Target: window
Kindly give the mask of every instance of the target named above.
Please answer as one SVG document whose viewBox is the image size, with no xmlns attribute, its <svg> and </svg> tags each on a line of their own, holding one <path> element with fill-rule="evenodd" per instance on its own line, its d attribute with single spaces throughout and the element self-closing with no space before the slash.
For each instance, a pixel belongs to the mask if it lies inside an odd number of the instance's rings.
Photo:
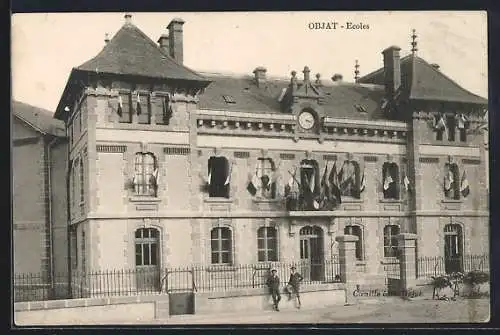
<svg viewBox="0 0 500 335">
<path fill-rule="evenodd" d="M 159 230 L 152 228 L 141 228 L 136 230 L 135 235 L 135 259 L 136 266 L 157 266 L 159 263 Z"/>
<path fill-rule="evenodd" d="M 400 227 L 396 225 L 388 225 L 384 227 L 384 257 L 397 257 L 398 255 L 398 245 L 397 236 L 400 232 Z"/>
<path fill-rule="evenodd" d="M 355 198 L 360 199 L 360 168 L 358 163 L 354 161 L 350 160 L 345 160 L 339 172 L 338 177 L 340 189 L 342 196 L 346 196 Z"/>
<path fill-rule="evenodd" d="M 447 199 L 460 200 L 460 180 L 459 169 L 456 163 L 447 163 L 445 167 L 444 186 L 444 194 Z"/>
<path fill-rule="evenodd" d="M 275 166 L 273 161 L 269 158 L 259 158 L 257 164 L 256 170 L 257 186 L 257 195 L 263 198 L 268 199 L 274 199 L 276 192 L 276 182 L 274 174 Z"/>
<path fill-rule="evenodd" d="M 173 114 L 173 109 L 172 102 L 169 96 L 163 96 L 165 97 L 160 97 L 161 101 L 161 108 L 156 108 L 155 119 L 156 124 L 161 124 L 168 125 Z"/>
<path fill-rule="evenodd" d="M 157 183 L 156 185 L 158 171 L 155 156 L 151 153 L 136 153 L 135 160 L 135 172 L 133 182 L 135 195 L 157 196 Z"/>
<path fill-rule="evenodd" d="M 120 118 L 119 117 L 119 122 L 122 123 L 131 123 L 132 121 L 131 99 L 131 95 L 128 93 L 120 93 L 119 96 L 118 107 L 117 112 Z"/>
<path fill-rule="evenodd" d="M 80 207 L 84 202 L 84 197 L 85 187 L 84 180 L 85 182 L 84 168 L 84 164 L 83 159 L 80 159 L 79 162 L 79 177 L 80 187 L 79 185 L 80 191 Z"/>
<path fill-rule="evenodd" d="M 150 124 L 151 120 L 150 103 L 150 95 L 148 94 L 138 94 L 137 96 L 138 98 L 136 104 L 137 104 L 136 109 L 138 117 L 138 123 L 141 124 Z"/>
<path fill-rule="evenodd" d="M 224 157 L 210 157 L 208 163 L 208 185 L 209 197 L 222 197 L 229 198 L 230 181 L 231 177 L 231 171 L 228 160 Z"/>
<path fill-rule="evenodd" d="M 451 141 L 455 141 L 456 125 L 456 120 L 454 116 L 447 116 L 446 119 L 446 124 L 448 132 L 448 140 Z"/>
<path fill-rule="evenodd" d="M 384 199 L 399 199 L 399 169 L 397 164 L 393 162 L 385 162 L 383 165 L 383 191 Z"/>
<path fill-rule="evenodd" d="M 86 239 L 85 232 L 86 231 L 82 230 L 81 249 L 81 261 L 82 271 L 86 271 Z"/>
<path fill-rule="evenodd" d="M 459 133 L 460 141 L 462 142 L 466 142 L 467 140 L 467 135 L 468 121 L 464 115 L 463 114 L 459 114 L 458 116 L 457 114 L 456 120 L 457 128 L 459 129 Z"/>
<path fill-rule="evenodd" d="M 344 234 L 347 235 L 353 235 L 358 237 L 358 241 L 356 241 L 355 246 L 355 256 L 357 260 L 362 260 L 363 258 L 363 240 L 362 231 L 360 226 L 349 225 L 344 228 Z"/>
<path fill-rule="evenodd" d="M 443 115 L 442 114 L 438 114 L 434 116 L 434 122 L 436 134 L 436 140 L 441 141 L 443 140 L 443 135 L 446 128 L 445 119 Z"/>
<path fill-rule="evenodd" d="M 278 261 L 277 250 L 277 230 L 272 227 L 260 227 L 257 232 L 258 252 L 258 261 Z"/>
<path fill-rule="evenodd" d="M 231 230 L 226 227 L 218 227 L 212 229 L 211 234 L 211 264 L 231 264 L 232 260 L 232 245 Z"/>
</svg>

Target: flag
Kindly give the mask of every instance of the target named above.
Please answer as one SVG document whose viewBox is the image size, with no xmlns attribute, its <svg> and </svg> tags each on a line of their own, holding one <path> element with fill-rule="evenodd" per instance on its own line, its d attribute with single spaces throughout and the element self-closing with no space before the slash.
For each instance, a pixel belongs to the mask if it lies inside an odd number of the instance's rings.
<svg viewBox="0 0 500 335">
<path fill-rule="evenodd" d="M 119 94 L 118 101 L 118 103 L 117 114 L 121 117 L 123 113 L 123 103 L 122 98 Z"/>
<path fill-rule="evenodd" d="M 327 164 L 326 163 L 325 167 L 324 174 L 323 174 L 320 186 L 320 192 L 319 199 L 320 207 L 324 209 L 328 208 L 329 202 L 330 194 L 328 182 L 327 169 Z"/>
<path fill-rule="evenodd" d="M 315 186 L 315 171 L 314 168 L 310 178 L 308 180 L 308 185 L 311 192 L 314 192 Z M 306 177 L 307 179 L 307 176 Z"/>
<path fill-rule="evenodd" d="M 386 178 L 385 177 L 383 187 L 384 191 L 385 191 L 389 189 L 390 185 L 393 181 L 393 180 L 389 173 L 387 173 Z"/>
<path fill-rule="evenodd" d="M 466 171 L 464 170 L 461 180 L 461 184 L 460 191 L 462 195 L 464 198 L 468 196 L 470 192 L 470 189 L 468 181 L 466 174 Z"/>
<path fill-rule="evenodd" d="M 339 179 L 336 168 L 336 162 L 335 162 L 330 172 L 329 176 L 329 180 L 331 188 L 331 194 L 334 199 L 340 204 L 341 202 L 341 192 L 338 186 L 338 179 Z"/>
<path fill-rule="evenodd" d="M 258 178 L 256 172 L 250 179 L 249 183 L 248 181 L 247 189 L 249 193 L 253 196 L 255 196 L 257 192 L 258 182 Z"/>
<path fill-rule="evenodd" d="M 172 105 L 168 97 L 163 97 L 162 102 L 163 119 L 164 123 L 168 124 L 171 117 L 173 113 L 172 109 Z"/>
<path fill-rule="evenodd" d="M 159 172 L 158 168 L 155 168 L 154 172 L 153 173 L 154 181 L 156 186 L 160 185 L 159 184 Z"/>
<path fill-rule="evenodd" d="M 406 174 L 405 175 L 403 179 L 403 184 L 406 191 L 409 191 L 410 182 Z"/>
<path fill-rule="evenodd" d="M 436 123 L 435 128 L 438 130 L 446 130 L 446 123 L 444 119 L 444 117 L 445 116 L 441 115 L 439 121 Z"/>
<path fill-rule="evenodd" d="M 137 108 L 136 106 L 137 115 L 140 115 L 142 111 L 141 108 L 140 96 L 138 92 L 137 93 Z"/>
<path fill-rule="evenodd" d="M 210 170 L 206 181 L 207 185 L 211 185 L 211 179 L 212 181 L 211 174 L 211 170 Z"/>
<path fill-rule="evenodd" d="M 444 179 L 444 187 L 445 191 L 449 191 L 451 188 L 452 183 L 454 182 L 453 175 L 453 174 L 451 170 L 450 169 Z"/>
<path fill-rule="evenodd" d="M 365 181 L 365 173 L 363 169 L 363 173 L 361 178 L 360 187 L 360 193 L 363 192 L 366 186 Z"/>
<path fill-rule="evenodd" d="M 233 164 L 231 164 L 229 171 L 229 172 L 226 179 L 224 185 L 226 185 L 224 186 L 229 185 L 231 179 L 232 169 Z"/>
<path fill-rule="evenodd" d="M 465 123 L 467 120 L 463 114 L 459 114 L 461 115 L 457 116 L 458 126 L 457 124 L 458 129 L 465 129 Z"/>
</svg>

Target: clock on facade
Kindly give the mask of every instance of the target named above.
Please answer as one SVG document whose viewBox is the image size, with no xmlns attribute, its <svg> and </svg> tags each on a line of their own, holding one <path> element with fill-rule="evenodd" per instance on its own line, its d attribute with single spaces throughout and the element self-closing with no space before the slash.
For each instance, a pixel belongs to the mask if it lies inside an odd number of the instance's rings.
<svg viewBox="0 0 500 335">
<path fill-rule="evenodd" d="M 303 129 L 308 130 L 312 129 L 314 127 L 315 123 L 315 118 L 313 114 L 311 112 L 307 111 L 304 111 L 299 114 L 298 119 L 299 124 Z"/>
</svg>

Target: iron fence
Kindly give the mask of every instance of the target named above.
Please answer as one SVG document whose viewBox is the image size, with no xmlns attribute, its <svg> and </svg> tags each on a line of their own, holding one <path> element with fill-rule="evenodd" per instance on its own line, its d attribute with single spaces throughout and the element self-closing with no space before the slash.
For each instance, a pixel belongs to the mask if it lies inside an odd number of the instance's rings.
<svg viewBox="0 0 500 335">
<path fill-rule="evenodd" d="M 71 277 L 67 274 L 58 274 L 54 276 L 54 285 L 48 283 L 48 279 L 44 276 L 37 274 L 15 274 L 14 281 L 15 301 L 27 301 L 74 298 L 121 296 L 143 294 L 156 294 L 183 291 L 227 291 L 241 289 L 266 287 L 266 281 L 272 269 L 276 269 L 283 286 L 287 283 L 292 265 L 303 277 L 303 286 L 318 283 L 340 282 L 340 264 L 337 255 L 331 259 L 319 263 L 303 262 L 268 262 L 256 264 L 236 265 L 223 265 L 171 267 L 165 269 L 153 268 L 145 268 L 113 270 L 86 272 L 72 272 Z"/>
<path fill-rule="evenodd" d="M 475 270 L 485 272 L 489 272 L 489 256 L 485 254 L 478 255 L 470 254 L 460 257 L 445 257 L 441 256 L 425 257 L 421 257 L 417 258 L 417 268 L 416 266 L 417 274 L 416 272 L 417 278 L 430 278 L 430 277 L 460 272 L 465 273 Z"/>
</svg>

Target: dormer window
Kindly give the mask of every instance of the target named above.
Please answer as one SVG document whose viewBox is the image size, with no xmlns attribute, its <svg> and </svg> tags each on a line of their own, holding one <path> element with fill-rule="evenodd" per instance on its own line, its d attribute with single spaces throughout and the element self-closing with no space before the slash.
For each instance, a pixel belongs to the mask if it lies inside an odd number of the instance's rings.
<svg viewBox="0 0 500 335">
<path fill-rule="evenodd" d="M 224 95 L 222 96 L 224 100 L 227 104 L 235 104 L 236 102 L 233 96 L 229 95 Z"/>
</svg>

